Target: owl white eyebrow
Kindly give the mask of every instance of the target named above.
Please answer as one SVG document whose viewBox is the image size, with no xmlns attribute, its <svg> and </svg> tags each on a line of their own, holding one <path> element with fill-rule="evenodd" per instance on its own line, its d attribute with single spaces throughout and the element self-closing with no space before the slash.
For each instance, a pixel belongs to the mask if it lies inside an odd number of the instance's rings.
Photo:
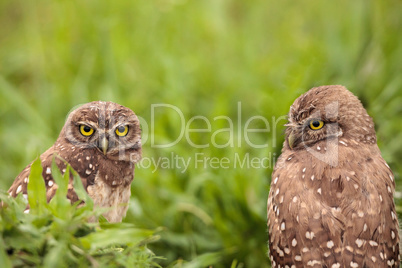
<svg viewBox="0 0 402 268">
<path fill-rule="evenodd" d="M 118 127 L 119 126 L 126 126 L 130 125 L 130 123 L 126 122 L 121 123 L 123 122 L 119 122 L 115 124 L 114 124 L 111 129 L 114 129 Z"/>
<path fill-rule="evenodd" d="M 87 122 L 80 121 L 75 124 L 79 126 L 81 125 L 85 125 L 90 127 L 94 129 L 95 131 L 96 127 L 95 126 Z"/>
<path fill-rule="evenodd" d="M 306 118 L 301 125 L 306 126 L 304 125 L 308 125 L 311 121 L 317 120 L 318 121 L 324 121 L 322 122 L 327 123 L 327 121 L 322 118 L 314 117 L 310 118 Z"/>
</svg>

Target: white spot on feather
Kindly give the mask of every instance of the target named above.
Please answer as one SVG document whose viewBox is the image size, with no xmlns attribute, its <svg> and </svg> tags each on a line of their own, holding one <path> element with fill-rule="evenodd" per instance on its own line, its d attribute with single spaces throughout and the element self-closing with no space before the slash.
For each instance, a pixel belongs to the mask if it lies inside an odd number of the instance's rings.
<svg viewBox="0 0 402 268">
<path fill-rule="evenodd" d="M 334 244 L 332 240 L 331 240 L 327 242 L 327 246 L 330 250 L 334 245 Z"/>
<path fill-rule="evenodd" d="M 46 172 L 46 174 L 51 174 L 51 170 L 50 167 L 47 167 Z"/>
<path fill-rule="evenodd" d="M 312 260 L 308 261 L 307 265 L 310 266 L 315 266 L 317 263 L 317 265 L 321 265 L 321 261 L 317 260 Z"/>
<path fill-rule="evenodd" d="M 355 244 L 356 242 L 356 244 L 359 248 L 362 247 L 362 246 L 364 242 L 362 239 L 356 239 Z"/>
<path fill-rule="evenodd" d="M 390 260 L 388 260 L 387 263 L 389 266 L 393 267 L 393 266 L 395 263 L 394 259 Z"/>
<path fill-rule="evenodd" d="M 278 177 L 275 178 L 273 183 L 276 184 L 278 180 Z"/>
<path fill-rule="evenodd" d="M 292 246 L 295 247 L 296 247 L 297 243 L 297 240 L 294 238 L 292 241 Z"/>
<path fill-rule="evenodd" d="M 393 220 L 396 218 L 394 213 L 395 212 L 391 211 L 391 216 Z"/>
<path fill-rule="evenodd" d="M 305 235 L 307 239 L 313 240 L 311 239 L 313 239 L 315 234 L 313 233 L 315 232 L 309 232 L 307 231 Z"/>
<path fill-rule="evenodd" d="M 345 247 L 347 251 L 348 249 L 348 251 L 353 253 L 353 248 L 350 246 L 347 246 Z"/>
<path fill-rule="evenodd" d="M 339 143 L 344 144 L 342 145 L 349 146 L 343 141 L 339 141 Z"/>
<path fill-rule="evenodd" d="M 277 196 L 279 193 L 279 187 L 275 192 L 275 196 Z"/>
<path fill-rule="evenodd" d="M 48 186 L 51 187 L 53 186 L 54 182 L 51 180 L 48 181 Z"/>
<path fill-rule="evenodd" d="M 22 185 L 20 185 L 17 187 L 16 194 L 17 194 L 21 191 L 22 187 Z"/>
<path fill-rule="evenodd" d="M 352 268 L 356 268 L 360 266 L 356 263 L 352 261 L 351 260 L 350 265 Z"/>
</svg>

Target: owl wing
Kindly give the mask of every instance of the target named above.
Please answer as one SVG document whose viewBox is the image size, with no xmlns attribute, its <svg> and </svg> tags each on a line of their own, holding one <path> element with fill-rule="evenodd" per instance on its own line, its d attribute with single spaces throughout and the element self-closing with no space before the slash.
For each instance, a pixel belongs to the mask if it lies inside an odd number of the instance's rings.
<svg viewBox="0 0 402 268">
<path fill-rule="evenodd" d="M 393 195 L 395 187 L 394 177 L 391 170 L 381 156 L 378 147 L 376 146 L 371 148 L 371 153 L 367 152 L 362 155 L 366 156 L 360 161 L 359 170 L 354 171 L 352 176 L 342 181 L 344 186 L 342 208 L 346 220 L 345 225 L 346 225 L 343 244 L 343 252 L 344 264 L 348 266 L 352 263 L 362 263 L 370 267 L 399 267 L 400 258 L 399 253 L 399 237 L 398 233 L 399 227 L 398 220 L 393 199 Z M 347 170 L 353 170 L 350 168 L 346 167 Z M 356 155 L 355 159 L 359 159 Z M 369 155 L 372 157 L 365 157 Z"/>
<path fill-rule="evenodd" d="M 31 164 L 24 168 L 24 169 L 16 178 L 11 186 L 8 191 L 9 195 L 13 197 L 15 197 L 20 193 L 24 194 L 25 198 L 26 197 L 27 191 L 27 185 L 29 181 L 29 177 L 31 166 Z"/>
<path fill-rule="evenodd" d="M 42 177 L 44 178 L 46 189 L 46 195 L 48 203 L 52 199 L 56 192 L 57 188 L 57 184 L 55 184 L 53 177 L 51 173 L 51 169 L 54 158 L 56 163 L 62 174 L 66 171 L 66 166 L 65 161 L 63 161 L 59 158 L 55 157 L 54 151 L 52 146 L 51 148 L 41 155 L 40 157 L 42 164 L 43 171 L 42 172 Z M 27 198 L 27 186 L 29 181 L 29 177 L 31 170 L 31 163 L 17 176 L 12 185 L 9 189 L 8 192 L 10 196 L 15 197 L 21 193 Z M 68 189 L 67 198 L 73 203 L 78 201 L 78 197 L 73 188 L 72 176 L 71 175 L 68 185 Z M 85 187 L 86 189 L 86 180 L 82 180 Z"/>
<path fill-rule="evenodd" d="M 342 215 L 322 201 L 321 194 L 321 188 L 311 185 L 316 180 L 293 154 L 283 152 L 277 163 L 272 175 L 272 179 L 268 202 L 269 249 L 269 253 L 273 266 L 278 265 L 283 267 L 295 265 L 297 267 L 340 267 L 341 251 L 341 238 L 344 228 Z"/>
</svg>

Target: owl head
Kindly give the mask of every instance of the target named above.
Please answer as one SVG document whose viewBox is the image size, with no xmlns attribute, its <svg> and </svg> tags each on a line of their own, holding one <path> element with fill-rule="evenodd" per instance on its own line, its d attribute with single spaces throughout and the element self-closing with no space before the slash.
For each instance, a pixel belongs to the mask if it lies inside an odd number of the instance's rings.
<svg viewBox="0 0 402 268">
<path fill-rule="evenodd" d="M 376 143 L 376 138 L 373 121 L 364 108 L 358 98 L 344 87 L 339 85 L 332 85 L 316 87 L 311 89 L 306 93 L 297 98 L 291 107 L 288 116 L 288 122 L 286 132 L 285 149 L 298 150 L 308 148 L 323 141 L 327 142 L 342 137 L 347 140 L 353 140 L 355 145 L 362 143 Z"/>
<path fill-rule="evenodd" d="M 62 130 L 58 139 L 65 139 L 65 142 L 69 143 L 78 148 L 83 149 L 94 149 L 96 153 L 108 159 L 123 161 L 138 162 L 141 158 L 141 131 L 139 121 L 137 117 L 131 109 L 112 102 L 95 101 L 83 105 L 70 113 Z"/>
</svg>

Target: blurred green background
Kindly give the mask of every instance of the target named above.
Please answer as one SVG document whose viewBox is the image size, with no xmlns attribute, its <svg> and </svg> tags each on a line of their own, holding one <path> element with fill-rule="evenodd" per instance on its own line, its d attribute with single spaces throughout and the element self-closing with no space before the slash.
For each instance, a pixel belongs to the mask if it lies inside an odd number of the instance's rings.
<svg viewBox="0 0 402 268">
<path fill-rule="evenodd" d="M 114 101 L 131 108 L 149 124 L 143 135 L 148 137 L 143 149 L 145 158 L 171 157 L 171 153 L 187 159 L 194 159 L 196 152 L 208 157 L 228 158 L 232 162 L 236 156 L 276 159 L 282 146 L 283 119 L 294 99 L 312 87 L 327 84 L 343 84 L 359 97 L 375 121 L 380 149 L 395 174 L 398 192 L 396 201 L 400 213 L 402 183 L 401 179 L 402 141 L 402 1 L 278 1 L 266 0 L 244 1 L 222 0 L 55 1 L 45 0 L 1 0 L 0 5 L 0 169 L 2 173 L 0 189 L 7 190 L 18 173 L 39 154 L 51 146 L 56 139 L 68 113 L 76 105 L 95 100 Z M 162 266 L 184 262 L 196 267 L 211 265 L 215 267 L 270 267 L 267 256 L 266 205 L 272 168 L 233 168 L 223 169 L 195 167 L 194 161 L 187 170 L 176 168 L 138 168 L 132 188 L 132 199 L 126 220 L 142 228 L 153 229 L 162 226 L 161 239 L 149 247 L 158 255 L 165 258 L 159 262 Z M 235 129 L 244 127 L 247 119 L 259 114 L 269 120 L 271 131 L 250 134 L 250 140 L 256 144 L 268 143 L 268 148 L 254 148 L 246 143 L 243 132 L 234 131 L 235 147 L 217 148 L 211 144 L 212 132 L 230 127 L 226 120 L 213 120 L 217 116 L 228 116 L 233 120 Z M 192 148 L 184 137 L 171 148 L 152 148 L 150 141 L 151 133 L 160 144 L 174 141 L 181 132 L 181 120 L 173 109 L 159 109 L 151 128 L 151 104 L 173 104 L 183 112 L 186 124 L 192 116 L 205 116 L 212 123 L 211 133 L 191 133 L 190 139 L 197 144 L 209 144 L 208 148 Z M 219 144 L 225 144 L 229 137 L 228 133 L 221 133 L 215 137 Z M 190 128 L 206 128 L 206 123 L 196 119 Z M 255 120 L 249 127 L 263 128 L 262 121 Z"/>
</svg>

